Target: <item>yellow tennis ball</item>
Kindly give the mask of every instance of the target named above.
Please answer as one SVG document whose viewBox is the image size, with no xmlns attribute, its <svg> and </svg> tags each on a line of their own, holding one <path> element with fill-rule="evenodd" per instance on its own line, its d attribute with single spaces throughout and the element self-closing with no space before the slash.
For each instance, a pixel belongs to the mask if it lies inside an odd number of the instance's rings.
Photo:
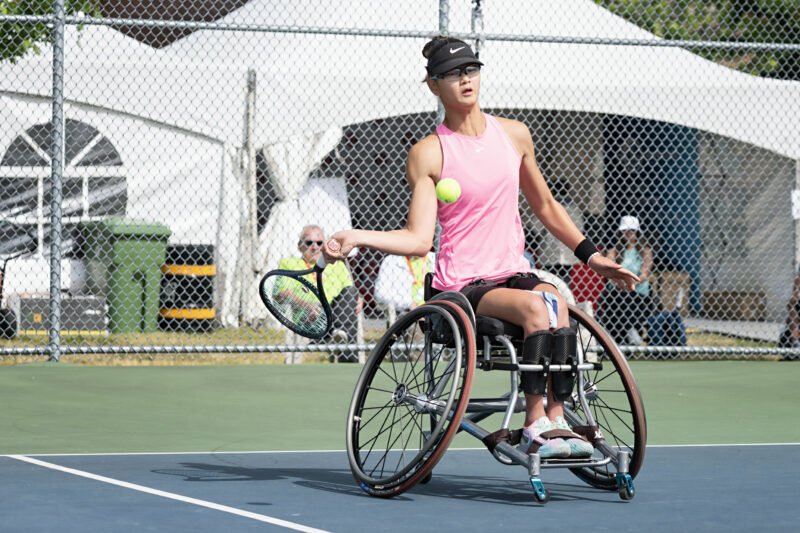
<svg viewBox="0 0 800 533">
<path fill-rule="evenodd" d="M 460 197 L 461 191 L 460 185 L 455 179 L 449 178 L 443 178 L 436 184 L 436 195 L 439 200 L 444 203 L 453 203 Z"/>
</svg>

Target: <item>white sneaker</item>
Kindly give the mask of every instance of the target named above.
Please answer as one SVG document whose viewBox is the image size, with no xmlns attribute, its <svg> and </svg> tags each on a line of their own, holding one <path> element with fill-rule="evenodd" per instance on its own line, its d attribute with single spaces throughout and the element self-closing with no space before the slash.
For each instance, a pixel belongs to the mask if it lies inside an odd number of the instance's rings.
<svg viewBox="0 0 800 533">
<path fill-rule="evenodd" d="M 331 339 L 333 344 L 346 344 L 348 341 L 348 335 L 343 329 L 337 329 L 332 332 Z"/>
<path fill-rule="evenodd" d="M 643 340 L 638 331 L 634 328 L 630 328 L 627 333 L 627 339 L 629 344 L 634 345 L 639 345 L 643 343 Z"/>
<path fill-rule="evenodd" d="M 565 439 L 570 448 L 570 458 L 586 458 L 591 456 L 594 450 L 592 444 L 582 439 L 576 438 Z M 559 416 L 553 421 L 555 428 L 572 431 L 572 429 L 563 417 Z"/>
<path fill-rule="evenodd" d="M 555 438 L 549 439 L 545 437 L 541 436 L 541 434 L 551 430 L 556 429 L 552 422 L 545 416 L 534 422 L 531 426 L 524 428 L 518 448 L 522 453 L 538 453 L 542 459 L 551 458 L 566 458 L 570 456 L 571 450 L 569 445 L 561 438 Z"/>
</svg>

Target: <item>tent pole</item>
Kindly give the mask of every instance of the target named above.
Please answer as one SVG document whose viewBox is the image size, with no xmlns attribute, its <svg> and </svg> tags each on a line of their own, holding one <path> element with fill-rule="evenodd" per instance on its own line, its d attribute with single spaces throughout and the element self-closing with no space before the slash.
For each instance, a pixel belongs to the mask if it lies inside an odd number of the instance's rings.
<svg viewBox="0 0 800 533">
<path fill-rule="evenodd" d="M 254 134 L 256 95 L 256 73 L 254 69 L 248 70 L 246 103 L 245 128 L 246 135 L 245 142 L 245 150 L 247 159 L 246 178 L 246 190 L 248 206 L 247 221 L 244 233 L 241 237 L 245 245 L 240 252 L 240 259 L 243 265 L 242 271 L 243 277 L 242 282 L 242 288 L 239 294 L 239 320 L 240 326 L 246 325 L 248 305 L 250 300 L 250 293 L 246 288 L 251 286 L 250 278 L 254 276 L 256 263 L 255 255 L 258 249 L 257 224 L 256 160 Z"/>
<path fill-rule="evenodd" d="M 247 165 L 248 187 L 249 215 L 249 237 L 251 240 L 251 245 L 255 248 L 258 241 L 257 210 L 257 189 L 256 154 L 254 138 L 255 119 L 256 109 L 256 72 L 252 68 L 248 73 L 247 118 L 247 151 L 248 161 Z M 256 249 L 251 249 L 251 256 L 255 258 Z"/>
<path fill-rule="evenodd" d="M 49 362 L 60 362 L 61 350 L 60 328 L 61 323 L 61 231 L 63 174 L 64 160 L 64 64 L 65 0 L 56 0 L 53 5 L 53 68 L 52 107 L 51 172 L 51 226 L 50 289 L 49 312 L 50 317 L 49 338 Z"/>
</svg>

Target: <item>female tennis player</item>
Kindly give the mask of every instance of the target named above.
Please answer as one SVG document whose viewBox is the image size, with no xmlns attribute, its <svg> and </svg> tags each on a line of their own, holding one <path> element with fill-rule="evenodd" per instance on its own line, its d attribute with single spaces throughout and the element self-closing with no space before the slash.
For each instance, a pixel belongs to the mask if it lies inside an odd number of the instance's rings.
<svg viewBox="0 0 800 533">
<path fill-rule="evenodd" d="M 411 147 L 406 164 L 406 175 L 412 194 L 405 228 L 386 232 L 353 229 L 331 235 L 340 245 L 339 251 L 323 250 L 327 261 L 343 260 L 354 246 L 366 247 L 392 254 L 424 256 L 432 247 L 437 217 L 441 226 L 440 241 L 432 287 L 438 291 L 462 291 L 478 314 L 496 317 L 522 326 L 525 336 L 522 353 L 523 361 L 536 364 L 552 358 L 554 364 L 571 349 L 575 353 L 575 332 L 569 326 L 567 304 L 554 287 L 537 279 L 523 255 L 524 237 L 518 202 L 520 188 L 538 219 L 581 260 L 624 290 L 633 290 L 637 276 L 597 252 L 597 247 L 580 232 L 560 203 L 554 199 L 537 165 L 531 133 L 523 123 L 482 113 L 479 104 L 481 65 L 469 45 L 461 40 L 438 36 L 426 44 L 422 52 L 427 61 L 425 83 L 442 102 L 446 116 L 435 132 Z M 560 457 L 581 458 L 592 454 L 592 445 L 577 435 L 563 432 L 570 429 L 563 417 L 563 401 L 571 394 L 573 379 L 561 372 L 551 373 L 549 388 L 544 376 L 525 371 L 522 382 L 526 400 L 526 415 L 521 448 L 530 453 L 537 451 L 543 458 Z M 453 178 L 460 184 L 461 195 L 449 205 L 438 201 L 434 187 L 443 178 Z M 545 388 L 548 392 L 547 413 L 544 406 Z"/>
</svg>

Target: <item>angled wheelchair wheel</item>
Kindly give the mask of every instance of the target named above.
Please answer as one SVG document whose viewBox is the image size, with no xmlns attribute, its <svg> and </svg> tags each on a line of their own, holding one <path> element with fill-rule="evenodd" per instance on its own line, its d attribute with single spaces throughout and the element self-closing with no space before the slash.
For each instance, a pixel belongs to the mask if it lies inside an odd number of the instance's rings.
<svg viewBox="0 0 800 533">
<path fill-rule="evenodd" d="M 423 305 L 401 316 L 387 331 L 370 355 L 356 385 L 347 420 L 347 450 L 352 473 L 362 489 L 372 496 L 391 497 L 402 493 L 427 479 L 459 428 L 460 422 L 468 403 L 475 363 L 476 352 L 474 332 L 464 311 L 451 302 L 437 302 Z"/>
<path fill-rule="evenodd" d="M 603 451 L 612 455 L 618 450 L 628 451 L 630 457 L 629 472 L 632 479 L 637 475 L 643 463 L 646 443 L 646 421 L 643 403 L 636 383 L 627 361 L 606 331 L 591 317 L 580 309 L 570 306 L 570 319 L 576 327 L 578 340 L 587 360 L 601 363 L 603 369 L 584 372 L 584 390 L 589 411 L 599 427 L 608 447 Z M 617 490 L 616 466 L 612 463 L 601 467 L 587 467 L 571 469 L 574 474 L 592 486 L 609 490 Z M 576 391 L 565 403 L 565 410 L 573 423 L 584 423 L 587 417 Z"/>
</svg>

